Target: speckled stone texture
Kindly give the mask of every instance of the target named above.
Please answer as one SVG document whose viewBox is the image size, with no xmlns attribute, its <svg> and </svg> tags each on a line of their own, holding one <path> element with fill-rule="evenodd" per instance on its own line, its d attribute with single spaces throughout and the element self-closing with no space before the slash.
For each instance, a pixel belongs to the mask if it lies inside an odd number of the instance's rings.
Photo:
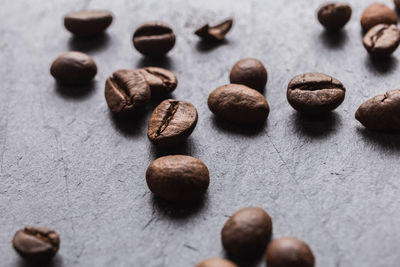
<svg viewBox="0 0 400 267">
<path fill-rule="evenodd" d="M 184 267 L 193 266 L 205 258 L 225 256 L 220 240 L 220 231 L 228 217 L 238 209 L 248 206 L 259 206 L 267 210 L 273 220 L 275 237 L 290 235 L 308 242 L 315 254 L 318 267 L 396 267 L 400 260 L 400 164 L 400 135 L 367 132 L 354 117 L 355 109 L 368 98 L 399 87 L 400 49 L 388 61 L 372 62 L 362 45 L 362 34 L 359 19 L 362 12 L 373 0 L 349 1 L 353 9 L 353 16 L 343 32 L 329 36 L 317 21 L 316 10 L 326 1 L 312 0 L 247 1 L 211 0 L 194 1 L 66 0 L 53 1 L 3 0 L 0 12 L 0 200 L 0 266 L 19 267 L 23 263 L 10 245 L 15 231 L 26 225 L 43 225 L 55 230 L 61 235 L 61 248 L 53 263 L 53 267 L 86 266 L 165 266 Z M 153 101 L 142 117 L 128 123 L 113 118 L 104 99 L 104 84 L 107 77 L 120 68 L 135 68 L 155 64 L 172 70 L 180 80 L 173 97 L 193 103 L 199 112 L 198 125 L 185 145 L 172 151 L 157 150 L 146 137 L 147 121 L 158 101 Z M 229 82 L 229 70 L 237 60 L 246 57 L 260 58 L 268 70 L 269 78 L 265 95 L 271 107 L 267 125 L 260 129 L 244 129 L 216 119 L 207 107 L 207 97 L 215 88 Z M 203 161 L 210 170 L 210 186 L 203 202 L 194 206 L 178 206 L 154 199 L 146 185 L 145 172 L 149 163 L 156 158 L 170 153 L 191 155 Z M 295 74 L 315 71 L 326 73 L 342 81 L 347 90 L 343 104 L 326 120 L 311 119 L 298 115 L 286 101 L 286 85 Z M 76 91 L 57 85 L 49 73 L 50 65 L 54 58 L 69 50 L 80 50 L 92 56 L 98 65 L 98 73 L 92 85 Z M 160 20 L 172 26 L 177 36 L 177 43 L 167 58 L 159 62 L 144 59 L 133 47 L 131 40 L 134 28 L 150 20 Z M 62 16 L 71 11 L 85 8 L 108 9 L 114 13 L 115 18 L 106 35 L 94 41 L 75 40 L 63 27 Z M 193 32 L 207 22 L 215 24 L 230 16 L 235 18 L 234 26 L 223 44 L 213 47 L 199 43 Z M 241 266 L 265 266 L 261 258 L 257 263 Z M 392 7 L 392 0 L 381 1 Z"/>
</svg>

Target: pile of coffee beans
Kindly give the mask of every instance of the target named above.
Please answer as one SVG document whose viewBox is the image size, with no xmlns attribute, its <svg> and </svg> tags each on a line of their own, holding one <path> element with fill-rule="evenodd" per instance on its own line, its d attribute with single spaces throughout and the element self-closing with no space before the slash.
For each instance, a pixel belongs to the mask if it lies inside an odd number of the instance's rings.
<svg viewBox="0 0 400 267">
<path fill-rule="evenodd" d="M 159 102 L 149 118 L 147 136 L 155 146 L 166 147 L 180 146 L 195 129 L 198 119 L 197 109 L 190 102 L 167 98 L 178 86 L 178 78 L 169 70 L 154 66 L 137 69 L 120 69 L 111 74 L 105 81 L 105 99 L 110 111 L 115 115 L 130 119 L 142 113 L 152 99 Z M 266 211 L 259 207 L 248 207 L 239 210 L 230 217 L 222 228 L 221 237 L 222 244 L 228 254 L 234 258 L 252 260 L 265 252 L 267 267 L 313 267 L 315 263 L 313 252 L 305 242 L 292 237 L 281 237 L 270 242 L 272 234 L 272 219 Z M 207 103 L 210 110 L 220 119 L 246 127 L 250 127 L 263 125 L 268 117 L 271 108 L 263 94 L 268 80 L 267 70 L 260 60 L 253 58 L 240 59 L 232 68 L 229 77 L 230 83 L 220 86 L 209 94 Z M 200 200 L 206 192 L 210 183 L 210 174 L 206 165 L 199 159 L 185 155 L 169 155 L 154 160 L 148 167 L 146 173 L 146 180 L 149 190 L 157 197 L 171 202 L 190 203 Z M 288 102 L 295 110 L 308 116 L 320 116 L 328 113 L 337 108 L 345 99 L 346 90 L 341 81 L 329 75 L 315 72 L 296 75 L 289 81 L 286 93 Z M 400 43 L 400 31 L 397 25 L 398 18 L 395 11 L 381 3 L 374 3 L 364 10 L 360 22 L 364 32 L 363 45 L 373 58 L 387 58 L 396 50 Z M 361 104 L 354 117 L 369 129 L 383 131 L 400 131 L 400 88 L 374 97 Z M 47 262 L 59 251 L 60 237 L 56 232 L 43 227 L 33 227 L 29 226 L 17 231 L 12 242 L 14 248 L 24 258 L 33 262 Z M 50 73 L 58 83 L 73 86 L 91 83 L 97 72 L 97 65 L 89 55 L 76 51 L 69 51 L 57 57 L 51 65 Z M 132 39 L 133 45 L 144 57 L 158 58 L 165 56 L 175 45 L 176 37 L 172 28 L 161 22 L 149 22 L 140 26 L 134 31 Z M 92 38 L 104 33 L 113 21 L 113 15 L 108 11 L 85 10 L 69 13 L 64 18 L 65 28 L 78 38 Z M 330 3 L 322 6 L 317 13 L 318 20 L 329 33 L 340 31 L 351 20 L 352 10 L 347 3 Z M 205 42 L 222 42 L 232 27 L 234 20 L 230 18 L 214 26 L 204 25 L 193 32 Z M 210 258 L 199 263 L 196 267 L 236 267 L 235 263 L 224 259 Z M 394 0 L 396 7 L 400 10 L 400 1 Z"/>
</svg>

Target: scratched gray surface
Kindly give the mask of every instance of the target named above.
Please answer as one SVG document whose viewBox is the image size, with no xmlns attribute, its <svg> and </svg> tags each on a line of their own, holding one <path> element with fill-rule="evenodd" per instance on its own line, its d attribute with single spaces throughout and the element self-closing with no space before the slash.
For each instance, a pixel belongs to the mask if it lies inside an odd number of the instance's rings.
<svg viewBox="0 0 400 267">
<path fill-rule="evenodd" d="M 368 98 L 399 86 L 399 49 L 389 61 L 371 62 L 362 46 L 359 19 L 363 8 L 373 1 L 351 1 L 353 16 L 345 31 L 335 36 L 327 35 L 316 20 L 315 11 L 323 1 L 312 0 L 246 1 L 211 0 L 195 1 L 178 0 L 168 1 L 92 0 L 28 1 L 2 0 L 0 19 L 1 92 L 0 97 L 0 265 L 9 267 L 24 266 L 10 244 L 15 231 L 26 225 L 43 225 L 57 230 L 61 236 L 61 250 L 51 266 L 165 266 L 182 267 L 191 266 L 205 258 L 225 255 L 220 242 L 220 231 L 228 216 L 240 208 L 251 205 L 264 207 L 273 217 L 275 237 L 290 235 L 303 239 L 311 245 L 319 267 L 347 266 L 396 267 L 400 260 L 400 222 L 399 173 L 400 137 L 392 134 L 382 134 L 365 131 L 354 118 L 355 109 Z M 169 153 L 152 147 L 146 136 L 148 116 L 157 103 L 153 102 L 141 118 L 128 123 L 115 120 L 109 113 L 103 94 L 105 78 L 118 68 L 133 68 L 153 63 L 170 69 L 178 75 L 179 85 L 174 94 L 174 98 L 190 101 L 198 108 L 199 124 L 186 144 L 170 152 L 192 155 L 204 161 L 211 172 L 211 183 L 204 201 L 196 205 L 187 207 L 171 205 L 153 198 L 145 183 L 145 171 L 148 164 L 157 157 Z M 260 129 L 243 129 L 215 119 L 206 106 L 207 95 L 215 88 L 228 82 L 230 68 L 238 59 L 249 56 L 257 57 L 265 63 L 270 75 L 265 94 L 272 108 L 267 125 Z M 293 75 L 310 71 L 325 72 L 341 80 L 347 88 L 346 100 L 328 119 L 318 120 L 301 117 L 288 105 L 285 94 L 286 86 Z M 69 50 L 81 50 L 93 56 L 100 69 L 93 84 L 76 92 L 56 85 L 49 73 L 49 67 L 54 57 Z M 161 20 L 171 25 L 177 34 L 176 46 L 165 60 L 158 63 L 143 59 L 131 45 L 131 36 L 137 25 L 150 20 Z M 109 9 L 114 13 L 115 19 L 107 34 L 95 41 L 83 42 L 72 38 L 62 25 L 62 17 L 65 12 L 84 8 Z M 207 21 L 217 22 L 229 16 L 235 17 L 235 24 L 225 43 L 215 48 L 200 44 L 193 31 Z M 255 263 L 242 265 L 265 266 L 261 259 Z"/>
</svg>

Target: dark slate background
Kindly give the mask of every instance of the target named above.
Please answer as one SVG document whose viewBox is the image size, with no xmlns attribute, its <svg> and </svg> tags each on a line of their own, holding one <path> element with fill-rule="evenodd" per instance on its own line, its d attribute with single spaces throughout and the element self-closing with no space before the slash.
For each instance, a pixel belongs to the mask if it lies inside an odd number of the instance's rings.
<svg viewBox="0 0 400 267">
<path fill-rule="evenodd" d="M 61 236 L 61 248 L 52 266 L 166 266 L 181 267 L 192 266 L 204 258 L 225 256 L 220 240 L 220 230 L 229 216 L 240 208 L 253 205 L 265 208 L 273 217 L 274 237 L 290 235 L 303 239 L 312 247 L 319 267 L 356 266 L 398 266 L 400 259 L 400 226 L 399 169 L 400 137 L 393 134 L 383 134 L 366 131 L 354 118 L 354 112 L 363 101 L 386 90 L 399 88 L 400 50 L 384 62 L 371 61 L 361 43 L 362 36 L 359 20 L 362 10 L 373 0 L 351 1 L 354 16 L 341 34 L 328 35 L 317 22 L 315 12 L 324 1 L 313 0 L 245 1 L 213 0 L 192 1 L 182 0 L 165 1 L 99 0 L 28 1 L 2 0 L 0 15 L 1 94 L 0 101 L 0 266 L 25 266 L 10 246 L 14 232 L 25 225 L 43 225 L 57 230 Z M 172 97 L 192 102 L 200 112 L 198 125 L 186 144 L 172 151 L 157 150 L 148 140 L 146 134 L 148 117 L 157 103 L 153 101 L 142 118 L 127 123 L 115 120 L 108 110 L 103 94 L 105 79 L 114 71 L 121 68 L 136 68 L 145 65 L 156 65 L 168 68 L 178 75 L 179 85 Z M 260 129 L 244 129 L 215 119 L 206 104 L 208 94 L 217 87 L 227 83 L 231 66 L 241 58 L 250 56 L 261 59 L 268 69 L 269 79 L 265 93 L 271 109 L 267 125 Z M 173 205 L 154 199 L 145 182 L 145 172 L 149 162 L 168 153 L 193 155 L 205 162 L 211 172 L 211 183 L 204 201 L 189 207 Z M 297 114 L 286 101 L 286 85 L 295 74 L 313 71 L 325 72 L 341 80 L 347 88 L 346 100 L 331 116 L 323 120 L 305 118 Z M 49 66 L 56 56 L 70 50 L 80 50 L 92 56 L 98 65 L 99 71 L 92 86 L 74 91 L 57 85 L 49 73 Z M 157 62 L 146 60 L 132 47 L 131 36 L 136 26 L 151 20 L 160 20 L 171 25 L 177 36 L 176 46 L 164 60 Z M 105 36 L 93 41 L 75 40 L 62 26 L 62 16 L 68 11 L 87 9 L 110 9 L 116 18 Z M 192 31 L 206 22 L 216 23 L 231 15 L 236 23 L 221 46 L 211 47 L 200 43 Z M 261 259 L 255 266 L 265 266 Z"/>
</svg>

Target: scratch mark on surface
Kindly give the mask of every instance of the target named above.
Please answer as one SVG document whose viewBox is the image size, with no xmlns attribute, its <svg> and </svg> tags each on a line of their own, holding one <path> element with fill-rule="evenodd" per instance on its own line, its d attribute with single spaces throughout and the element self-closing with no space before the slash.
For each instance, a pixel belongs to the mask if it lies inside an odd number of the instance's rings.
<svg viewBox="0 0 400 267">
<path fill-rule="evenodd" d="M 295 185 L 303 196 L 306 201 L 308 204 L 312 209 L 311 210 L 317 217 L 321 217 L 317 212 L 315 207 L 314 207 L 309 199 L 306 195 L 304 191 L 301 187 L 298 182 L 295 178 L 294 174 L 292 174 L 286 162 L 283 158 L 280 152 L 272 141 L 270 136 L 267 133 L 267 136 L 272 145 L 274 149 L 277 153 L 284 166 L 288 172 L 290 177 L 293 181 Z M 326 227 L 324 223 L 322 223 L 322 228 L 331 239 L 332 240 L 334 240 L 335 255 L 339 253 L 339 248 L 337 244 L 337 240 L 333 238 L 333 236 L 330 232 Z"/>
<path fill-rule="evenodd" d="M 7 138 L 8 129 L 9 115 L 9 102 L 7 103 L 6 112 L 6 120 L 4 128 L 4 139 L 1 152 L 0 172 L 1 173 L 3 173 L 3 168 L 4 156 L 6 148 Z"/>
<path fill-rule="evenodd" d="M 191 250 L 198 252 L 198 250 L 194 247 L 191 246 L 187 244 L 184 244 L 184 248 L 185 247 Z"/>
</svg>

